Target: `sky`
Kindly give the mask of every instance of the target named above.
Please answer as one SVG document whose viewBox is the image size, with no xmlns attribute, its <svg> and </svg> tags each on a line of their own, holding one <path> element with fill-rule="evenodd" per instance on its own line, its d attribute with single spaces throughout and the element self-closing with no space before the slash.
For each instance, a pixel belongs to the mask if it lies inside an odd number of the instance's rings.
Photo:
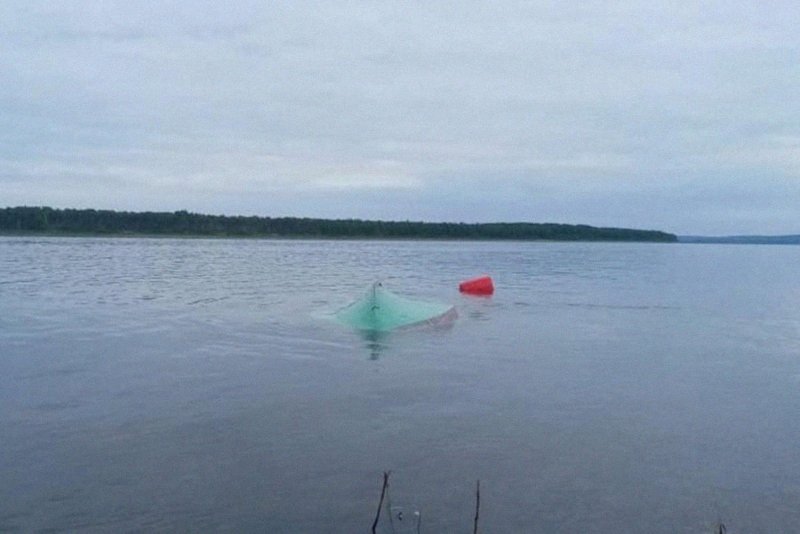
<svg viewBox="0 0 800 534">
<path fill-rule="evenodd" d="M 610 2 L 422 1 L 45 2 L 0 0 L 0 206 L 20 205 L 148 211 L 186 210 L 211 214 L 472 222 L 555 222 L 666 230 L 680 234 L 800 234 L 800 5 L 795 1 L 662 2 L 651 0 Z"/>
</svg>

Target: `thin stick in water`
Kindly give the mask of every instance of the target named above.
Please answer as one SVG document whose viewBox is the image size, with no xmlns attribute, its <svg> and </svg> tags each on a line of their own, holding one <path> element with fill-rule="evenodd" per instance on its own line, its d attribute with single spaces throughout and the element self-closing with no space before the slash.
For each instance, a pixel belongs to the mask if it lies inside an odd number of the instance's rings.
<svg viewBox="0 0 800 534">
<path fill-rule="evenodd" d="M 479 511 L 480 505 L 480 481 L 478 479 L 476 489 L 476 504 L 474 520 L 474 525 L 473 534 L 477 534 L 478 532 Z"/>
<path fill-rule="evenodd" d="M 383 484 L 378 507 L 376 515 L 371 530 L 372 534 L 375 534 L 377 526 L 380 516 L 382 507 L 386 492 L 388 488 L 388 481 L 391 471 L 385 471 L 383 474 Z"/>
</svg>

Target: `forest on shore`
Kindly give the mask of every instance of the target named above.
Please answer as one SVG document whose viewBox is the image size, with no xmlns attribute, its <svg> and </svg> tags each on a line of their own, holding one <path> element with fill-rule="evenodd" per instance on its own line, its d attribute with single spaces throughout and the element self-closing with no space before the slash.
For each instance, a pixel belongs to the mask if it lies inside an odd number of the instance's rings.
<svg viewBox="0 0 800 534">
<path fill-rule="evenodd" d="M 231 237 L 277 237 L 310 238 L 507 240 L 600 241 L 631 241 L 676 242 L 676 235 L 659 231 L 548 223 L 459 223 L 396 221 L 380 221 L 353 219 L 327 219 L 284 217 L 232 216 L 198 214 L 185 211 L 167 212 L 135 212 L 87 209 L 58 209 L 47 207 L 8 207 L 0 209 L 0 232 L 7 234 L 94 235 L 145 235 Z"/>
</svg>

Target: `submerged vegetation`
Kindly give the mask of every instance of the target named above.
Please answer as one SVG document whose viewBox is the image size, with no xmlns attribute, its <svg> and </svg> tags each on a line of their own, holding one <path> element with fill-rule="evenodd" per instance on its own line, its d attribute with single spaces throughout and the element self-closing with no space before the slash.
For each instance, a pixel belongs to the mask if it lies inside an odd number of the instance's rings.
<svg viewBox="0 0 800 534">
<path fill-rule="evenodd" d="M 658 231 L 546 223 L 438 223 L 399 221 L 376 221 L 353 219 L 316 219 L 310 218 L 204 215 L 185 211 L 167 212 L 124 212 L 88 209 L 57 209 L 46 207 L 9 207 L 0 210 L 0 232 L 75 235 L 155 235 L 251 237 L 365 238 L 464 239 L 481 240 L 485 239 L 577 241 L 640 241 L 677 242 L 676 235 Z"/>
</svg>

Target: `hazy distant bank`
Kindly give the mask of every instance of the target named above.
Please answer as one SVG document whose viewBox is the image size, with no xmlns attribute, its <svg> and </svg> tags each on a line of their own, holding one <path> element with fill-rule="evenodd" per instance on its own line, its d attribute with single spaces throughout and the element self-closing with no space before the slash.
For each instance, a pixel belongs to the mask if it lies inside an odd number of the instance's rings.
<svg viewBox="0 0 800 534">
<path fill-rule="evenodd" d="M 437 223 L 402 221 L 375 221 L 355 219 L 325 219 L 282 217 L 231 216 L 196 214 L 185 211 L 169 212 L 123 212 L 87 209 L 56 209 L 45 207 L 9 207 L 0 210 L 0 232 L 11 233 L 62 235 L 140 235 L 234 237 L 297 237 L 375 239 L 418 239 L 614 241 L 677 242 L 677 236 L 661 231 L 546 223 Z"/>
<path fill-rule="evenodd" d="M 752 244 L 793 245 L 800 244 L 800 235 L 758 236 L 760 235 L 741 235 L 739 236 L 679 236 L 678 241 L 682 243 L 730 244 Z"/>
</svg>

